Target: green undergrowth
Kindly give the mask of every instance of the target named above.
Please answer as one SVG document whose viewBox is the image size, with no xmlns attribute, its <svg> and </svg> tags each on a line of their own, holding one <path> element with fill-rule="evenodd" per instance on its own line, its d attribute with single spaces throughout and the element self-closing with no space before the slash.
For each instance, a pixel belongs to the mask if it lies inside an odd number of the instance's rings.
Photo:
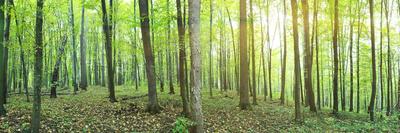
<svg viewBox="0 0 400 133">
<path fill-rule="evenodd" d="M 108 92 L 106 88 L 97 86 L 92 86 L 86 91 L 82 91 L 75 95 L 61 95 L 54 99 L 50 99 L 49 96 L 42 96 L 42 125 L 41 130 L 48 132 L 155 132 L 187 132 L 191 122 L 186 118 L 181 115 L 182 104 L 179 93 L 179 88 L 175 88 L 176 94 L 170 95 L 167 90 L 163 92 L 158 91 L 159 103 L 162 108 L 161 113 L 154 115 L 145 112 L 145 108 L 148 100 L 146 96 L 147 90 L 145 86 L 141 87 L 143 89 L 136 90 L 130 86 L 120 86 L 116 88 L 116 96 L 119 102 L 113 103 L 108 102 Z M 291 104 L 282 106 L 277 99 L 272 100 L 268 98 L 265 102 L 262 96 L 258 97 L 258 104 L 251 106 L 250 110 L 241 111 L 238 107 L 239 99 L 235 91 L 229 92 L 214 91 L 214 96 L 210 97 L 209 92 L 203 91 L 202 95 L 203 99 L 202 105 L 203 109 L 205 129 L 209 132 L 396 132 L 400 131 L 399 114 L 395 114 L 390 117 L 378 114 L 376 122 L 370 122 L 366 113 L 340 112 L 338 116 L 333 116 L 330 109 L 323 109 L 317 113 L 310 113 L 308 109 L 303 107 L 303 114 L 304 120 L 300 123 L 293 121 L 294 115 L 294 109 Z M 0 119 L 0 132 L 20 132 L 29 131 L 32 103 L 27 103 L 24 96 L 16 95 L 12 95 L 6 107 L 8 111 L 8 116 Z"/>
</svg>

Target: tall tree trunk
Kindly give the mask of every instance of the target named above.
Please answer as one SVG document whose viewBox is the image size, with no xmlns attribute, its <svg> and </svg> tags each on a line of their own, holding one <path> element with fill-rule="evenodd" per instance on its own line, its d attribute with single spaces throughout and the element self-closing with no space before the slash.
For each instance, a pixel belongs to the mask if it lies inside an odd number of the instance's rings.
<svg viewBox="0 0 400 133">
<path fill-rule="evenodd" d="M 350 107 L 349 111 L 352 112 L 353 110 L 353 18 L 350 18 L 350 52 L 349 50 L 350 56 Z M 350 6 L 349 10 L 350 8 L 350 15 L 352 15 L 351 9 L 352 7 L 350 2 L 349 6 Z"/>
<path fill-rule="evenodd" d="M 73 80 L 74 94 L 76 94 L 78 90 L 77 77 L 77 57 L 76 50 L 77 52 L 75 45 L 75 30 L 74 17 L 73 4 L 73 0 L 70 0 L 70 26 L 72 34 L 71 40 L 73 49 L 72 54 L 72 58 L 73 62 L 72 60 L 73 68 Z"/>
<path fill-rule="evenodd" d="M 149 101 L 146 110 L 151 113 L 159 113 L 160 111 L 160 107 L 157 100 L 156 80 L 155 73 L 154 59 L 152 51 L 150 36 L 150 27 L 149 23 L 148 6 L 148 0 L 139 0 L 139 5 L 141 21 L 141 29 L 143 45 L 146 62 L 146 71 L 148 83 L 148 95 Z"/>
<path fill-rule="evenodd" d="M 200 0 L 189 0 L 189 31 L 191 51 L 191 85 L 192 89 L 191 90 L 191 101 L 192 119 L 195 123 L 193 127 L 193 131 L 196 133 L 202 133 L 204 132 L 203 125 L 203 118 L 201 104 L 201 64 L 200 41 Z"/>
<path fill-rule="evenodd" d="M 294 74 L 295 78 L 294 85 L 294 91 L 295 109 L 295 120 L 298 121 L 302 121 L 301 111 L 300 100 L 300 89 L 301 83 L 300 78 L 301 80 L 300 70 L 300 66 L 299 49 L 299 45 L 298 28 L 298 24 L 297 20 L 298 16 L 297 12 L 298 8 L 297 1 L 295 0 L 291 0 L 292 14 L 293 35 L 294 43 Z"/>
<path fill-rule="evenodd" d="M 6 102 L 6 90 L 4 86 L 5 86 L 3 82 L 1 81 L 5 80 L 5 76 L 0 76 L 0 116 L 4 116 L 6 115 L 6 111 L 4 105 Z M 4 13 L 4 8 L 0 9 L 0 42 L 3 42 L 4 36 L 1 35 L 4 34 L 4 22 L 5 18 Z M 4 66 L 4 61 L 2 57 L 3 57 L 3 52 L 4 46 L 2 43 L 0 46 L 0 74 L 3 75 L 4 75 L 4 70 L 3 72 Z M 5 0 L 0 0 L 0 4 L 4 6 L 5 4 Z"/>
<path fill-rule="evenodd" d="M 234 30 L 232 21 L 229 9 L 227 8 L 229 7 L 225 7 L 227 12 L 230 24 L 231 31 L 232 41 L 233 56 L 235 57 L 233 57 L 234 63 L 234 77 L 235 75 L 234 80 L 235 78 L 234 83 L 236 85 L 232 85 L 235 86 L 237 89 L 239 86 L 239 80 L 237 61 L 236 46 L 234 34 Z"/>
<path fill-rule="evenodd" d="M 256 105 L 257 105 L 256 96 L 257 93 L 256 92 L 257 89 L 256 84 L 256 74 L 255 57 L 255 50 L 254 33 L 255 35 L 254 28 L 254 22 L 253 5 L 253 0 L 250 0 L 250 23 L 251 45 L 251 50 L 252 56 L 251 54 L 252 64 L 252 88 L 253 104 Z"/>
<path fill-rule="evenodd" d="M 375 51 L 375 38 L 374 23 L 373 6 L 374 8 L 373 0 L 369 0 L 370 19 L 371 31 L 371 47 L 372 61 L 371 66 L 372 64 L 372 86 L 371 84 L 372 90 L 370 100 L 370 104 L 368 108 L 370 115 L 370 120 L 373 121 L 374 121 L 374 108 L 375 104 L 376 88 L 376 68 Z"/>
<path fill-rule="evenodd" d="M 10 4 L 10 0 L 8 0 L 6 5 L 7 9 L 6 7 L 7 12 L 6 13 L 4 34 L 2 35 L 4 40 L 2 40 L 3 44 L 3 56 L 2 54 L 3 61 L 1 65 L 3 65 L 2 70 L 0 70 L 1 75 L 3 75 L 3 80 L 1 80 L 2 84 L 1 83 L 4 93 L 3 92 L 4 98 L 4 104 L 6 104 L 9 90 L 8 90 L 11 83 L 6 81 L 11 81 L 11 78 L 8 76 L 10 76 L 8 73 L 8 50 L 10 38 L 10 31 L 11 13 L 11 8 L 7 8 Z"/>
<path fill-rule="evenodd" d="M 357 33 L 358 31 L 357 36 L 357 113 L 361 112 L 360 111 L 360 78 L 359 74 L 360 70 L 359 64 L 360 60 L 360 42 L 361 28 L 361 24 L 360 20 L 361 16 L 361 0 L 358 0 L 357 5 L 358 3 L 358 20 L 357 25 L 358 23 Z"/>
<path fill-rule="evenodd" d="M 189 116 L 189 108 L 187 96 L 186 80 L 185 73 L 186 69 L 185 68 L 186 56 L 185 49 L 185 39 L 184 41 L 185 33 L 184 22 L 182 19 L 181 1 L 180 0 L 176 0 L 177 14 L 178 33 L 179 39 L 179 82 L 181 91 L 180 92 L 182 98 L 183 106 L 183 112 L 185 116 Z"/>
<path fill-rule="evenodd" d="M 62 39 L 61 46 L 59 47 L 56 61 L 55 65 L 53 69 L 51 83 L 50 99 L 51 98 L 57 98 L 57 95 L 56 90 L 58 85 L 59 75 L 59 70 L 62 62 L 62 58 L 64 54 L 64 51 L 65 45 L 67 41 L 67 37 L 65 35 Z"/>
<path fill-rule="evenodd" d="M 22 44 L 22 37 L 21 32 L 19 28 L 19 21 L 18 21 L 16 12 L 14 11 L 15 20 L 16 26 L 17 37 L 19 46 L 20 46 L 20 59 L 22 67 L 22 72 L 23 86 L 27 100 L 27 102 L 29 102 L 28 85 L 28 77 L 26 64 L 25 60 L 25 56 Z M 12 7 L 13 8 L 15 9 L 14 1 L 12 0 L 11 1 L 9 1 L 13 3 L 10 3 Z"/>
<path fill-rule="evenodd" d="M 338 74 L 338 64 L 339 66 L 338 59 L 338 32 L 339 28 L 338 11 L 339 10 L 338 3 L 339 5 L 338 0 L 335 0 L 334 11 L 334 28 L 333 43 L 333 47 L 334 65 L 334 69 L 333 76 L 334 74 L 333 81 L 333 114 L 337 115 L 338 111 Z"/>
<path fill-rule="evenodd" d="M 310 45 L 309 26 L 309 19 L 308 4 L 308 0 L 302 0 L 302 4 L 304 28 L 304 39 L 305 43 L 304 50 L 304 74 L 304 81 L 306 93 L 306 99 L 309 101 L 305 101 L 310 105 L 310 110 L 313 112 L 317 112 L 315 104 L 314 94 L 312 86 L 312 57 L 311 55 L 312 51 Z"/>
<path fill-rule="evenodd" d="M 105 40 L 106 41 L 104 47 L 105 47 L 107 64 L 108 83 L 109 97 L 110 102 L 117 102 L 116 97 L 115 99 L 114 81 L 114 74 L 112 62 L 112 42 L 111 38 L 112 34 L 111 34 L 109 21 L 107 11 L 105 0 L 101 0 L 102 8 L 103 29 Z M 111 4 L 113 2 L 110 2 L 110 6 Z"/>
<path fill-rule="evenodd" d="M 247 39 L 247 16 L 246 18 L 247 12 L 246 5 L 246 0 L 240 0 L 240 67 L 240 75 L 241 79 L 240 80 L 240 109 L 245 110 L 249 109 L 250 105 L 248 93 L 249 92 L 248 87 L 249 74 L 248 71 L 248 64 Z"/>
<path fill-rule="evenodd" d="M 281 102 L 280 102 L 283 106 L 285 102 L 285 96 L 286 74 L 286 66 L 287 50 L 287 45 L 286 28 L 286 0 L 284 0 L 284 7 L 283 5 L 284 10 L 283 31 L 283 36 L 284 40 L 283 44 L 284 44 L 283 56 L 281 72 L 281 93 L 280 98 Z M 265 72 L 264 73 L 265 75 Z"/>
<path fill-rule="evenodd" d="M 87 76 L 86 67 L 87 69 L 86 62 L 86 48 L 85 31 L 85 0 L 83 0 L 82 3 L 82 8 L 81 25 L 80 43 L 80 52 L 81 57 L 80 61 L 81 65 L 81 77 L 80 88 L 83 90 L 87 90 L 88 83 L 87 80 Z"/>
<path fill-rule="evenodd" d="M 214 96 L 213 95 L 212 91 L 213 85 L 213 74 L 212 67 L 213 69 L 212 61 L 213 63 L 212 59 L 213 39 L 213 2 L 214 1 L 210 0 L 210 27 L 209 31 L 210 29 L 209 40 L 209 89 L 210 97 Z"/>
<path fill-rule="evenodd" d="M 384 90 L 383 69 L 383 21 L 383 0 L 381 0 L 380 7 L 381 5 L 380 14 L 380 34 L 379 51 L 379 69 L 379 73 L 378 89 L 380 89 L 376 91 L 378 91 L 377 102 L 377 109 L 378 111 L 382 111 L 383 109 L 383 103 L 384 99 L 383 95 L 384 91 L 382 90 Z"/>
<path fill-rule="evenodd" d="M 319 60 L 319 48 L 318 31 L 319 33 L 318 26 L 318 9 L 319 5 L 318 0 L 314 0 L 314 13 L 313 17 L 314 23 L 314 35 L 315 39 L 316 59 L 316 68 L 317 76 L 316 74 L 317 84 L 317 105 L 319 110 L 321 110 L 321 98 L 320 77 L 320 70 L 319 65 L 320 67 Z M 312 52 L 311 54 L 313 54 Z M 312 60 L 312 57 L 311 58 Z"/>
<path fill-rule="evenodd" d="M 42 30 L 43 26 L 43 4 L 44 4 L 43 0 L 37 0 L 36 16 L 35 37 L 35 52 L 34 81 L 34 95 L 33 106 L 31 126 L 32 131 L 31 132 L 35 133 L 39 133 L 40 126 L 40 122 L 41 102 L 41 90 L 42 82 L 43 54 L 43 34 Z"/>
<path fill-rule="evenodd" d="M 387 81 L 387 110 L 386 114 L 387 116 L 391 115 L 391 106 L 392 102 L 391 97 L 392 91 L 391 93 L 392 85 L 392 74 L 391 57 L 390 40 L 390 29 L 389 12 L 390 9 L 389 5 L 389 1 L 387 0 L 385 0 L 385 14 L 386 20 L 387 38 L 387 54 L 388 52 L 387 59 L 387 68 L 388 72 Z"/>
<path fill-rule="evenodd" d="M 169 94 L 175 94 L 173 83 L 173 70 L 172 66 L 173 66 L 172 58 L 171 53 L 172 55 L 171 48 L 173 48 L 173 47 L 170 41 L 171 31 L 171 18 L 172 17 L 168 17 L 168 33 L 167 37 L 168 43 L 167 41 L 169 48 L 167 50 L 167 54 L 168 64 L 167 62 L 168 66 L 167 65 L 168 69 L 168 73 L 169 87 Z M 170 4 L 169 6 L 170 2 L 171 1 L 167 0 L 167 12 L 168 16 L 170 16 L 170 8 L 169 10 Z"/>
</svg>

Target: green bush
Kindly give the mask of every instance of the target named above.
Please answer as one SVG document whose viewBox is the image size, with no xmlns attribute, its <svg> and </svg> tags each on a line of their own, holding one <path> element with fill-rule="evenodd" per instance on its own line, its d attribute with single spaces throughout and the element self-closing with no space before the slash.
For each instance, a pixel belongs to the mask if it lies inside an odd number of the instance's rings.
<svg viewBox="0 0 400 133">
<path fill-rule="evenodd" d="M 190 120 L 186 118 L 182 117 L 178 117 L 175 123 L 175 126 L 172 131 L 174 132 L 172 133 L 187 133 L 189 132 L 188 129 L 191 124 Z"/>
</svg>

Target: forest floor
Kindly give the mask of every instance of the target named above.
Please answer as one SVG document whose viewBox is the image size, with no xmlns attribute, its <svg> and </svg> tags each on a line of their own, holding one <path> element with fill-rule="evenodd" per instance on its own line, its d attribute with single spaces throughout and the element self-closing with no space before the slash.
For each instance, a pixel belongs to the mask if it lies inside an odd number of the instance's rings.
<svg viewBox="0 0 400 133">
<path fill-rule="evenodd" d="M 144 111 L 147 101 L 147 97 L 143 97 L 146 93 L 147 88 L 136 91 L 130 87 L 123 86 L 116 89 L 116 96 L 119 102 L 115 103 L 110 103 L 107 98 L 108 92 L 106 88 L 102 87 L 91 87 L 85 92 L 80 92 L 76 95 L 64 95 L 60 96 L 56 99 L 50 99 L 49 96 L 42 96 L 42 132 L 168 132 L 179 131 L 185 123 L 189 123 L 185 118 L 181 117 L 182 105 L 179 95 L 179 89 L 175 95 L 169 95 L 168 92 L 158 93 L 159 98 L 159 102 L 163 109 L 159 114 L 152 115 Z M 330 110 L 324 109 L 317 114 L 311 113 L 306 109 L 303 110 L 304 123 L 297 123 L 293 121 L 294 115 L 294 108 L 290 105 L 281 106 L 278 100 L 270 100 L 264 101 L 261 95 L 258 99 L 258 105 L 253 105 L 251 110 L 246 111 L 242 111 L 238 108 L 239 98 L 234 92 L 223 94 L 218 91 L 214 91 L 214 97 L 209 97 L 209 92 L 203 92 L 203 111 L 205 123 L 205 127 L 208 132 L 400 132 L 400 122 L 397 117 L 400 117 L 398 114 L 391 117 L 379 117 L 376 122 L 370 122 L 366 113 L 361 114 L 346 112 L 340 112 L 339 116 L 335 117 L 330 114 Z M 0 119 L 0 132 L 23 132 L 29 130 L 32 104 L 27 102 L 24 96 L 12 95 L 6 107 L 8 110 L 8 116 Z"/>
</svg>

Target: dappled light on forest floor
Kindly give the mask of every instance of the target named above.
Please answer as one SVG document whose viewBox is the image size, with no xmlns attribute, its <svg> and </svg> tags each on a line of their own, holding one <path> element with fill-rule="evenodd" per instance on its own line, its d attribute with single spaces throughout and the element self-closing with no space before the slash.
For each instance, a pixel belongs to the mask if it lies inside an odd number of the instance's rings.
<svg viewBox="0 0 400 133">
<path fill-rule="evenodd" d="M 117 87 L 116 91 L 117 103 L 110 103 L 107 98 L 107 89 L 100 87 L 89 87 L 88 91 L 83 91 L 74 96 L 70 95 L 60 96 L 56 99 L 50 99 L 47 97 L 43 97 L 41 131 L 46 132 L 154 132 L 172 132 L 176 127 L 176 121 L 181 117 L 182 105 L 179 94 L 170 95 L 165 92 L 159 94 L 159 100 L 163 110 L 158 114 L 152 115 L 146 112 L 147 97 L 133 97 L 147 94 L 142 88 L 137 92 L 130 87 Z M 251 109 L 246 111 L 241 111 L 238 105 L 238 97 L 235 92 L 228 92 L 227 97 L 224 93 L 216 92 L 215 96 L 211 98 L 203 95 L 203 101 L 205 128 L 208 132 L 273 132 L 290 131 L 294 132 L 329 131 L 371 132 L 375 131 L 394 132 L 399 130 L 395 117 L 380 119 L 374 124 L 370 123 L 366 114 L 359 114 L 346 112 L 340 113 L 338 118 L 332 116 L 328 110 L 324 110 L 316 114 L 304 110 L 305 119 L 304 123 L 295 123 L 293 120 L 293 108 L 291 105 L 287 106 L 281 106 L 277 100 L 272 100 L 262 101 L 261 96 L 257 106 L 253 105 Z M 13 96 L 7 105 L 8 111 L 8 116 L 1 119 L 0 132 L 21 132 L 25 130 L 29 130 L 31 113 L 31 103 L 26 103 L 23 96 Z"/>
</svg>

